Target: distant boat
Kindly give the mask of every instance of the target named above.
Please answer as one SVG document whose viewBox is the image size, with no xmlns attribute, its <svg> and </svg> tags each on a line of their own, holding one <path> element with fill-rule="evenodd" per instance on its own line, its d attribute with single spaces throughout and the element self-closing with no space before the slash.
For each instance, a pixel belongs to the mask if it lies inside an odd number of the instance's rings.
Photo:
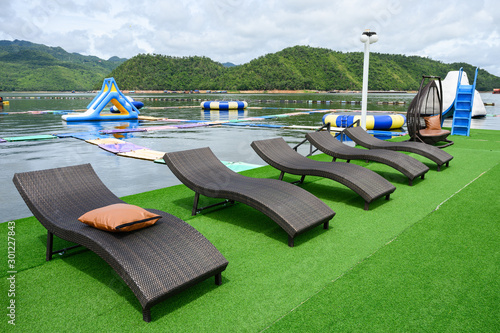
<svg viewBox="0 0 500 333">
<path fill-rule="evenodd" d="M 500 94 L 500 89 L 493 89 L 493 94 Z"/>
</svg>

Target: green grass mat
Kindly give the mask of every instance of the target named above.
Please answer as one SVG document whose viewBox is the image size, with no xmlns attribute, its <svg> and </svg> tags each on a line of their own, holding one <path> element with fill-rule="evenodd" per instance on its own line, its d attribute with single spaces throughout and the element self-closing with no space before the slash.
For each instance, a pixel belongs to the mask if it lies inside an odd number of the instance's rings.
<svg viewBox="0 0 500 333">
<path fill-rule="evenodd" d="M 493 332 L 498 330 L 500 307 L 499 291 L 500 261 L 500 226 L 498 222 L 499 196 L 494 184 L 500 177 L 500 166 L 498 165 L 471 183 L 434 211 L 396 237 L 371 256 L 356 265 L 344 275 L 333 281 L 271 325 L 266 332 L 331 331 L 364 332 L 412 332 L 416 331 L 433 332 Z"/>
<path fill-rule="evenodd" d="M 49 262 L 44 261 L 46 231 L 33 217 L 16 221 L 16 328 L 21 331 L 128 331 L 137 330 L 183 332 L 275 331 L 343 330 L 348 331 L 400 331 L 413 330 L 436 331 L 490 331 L 494 323 L 498 328 L 497 282 L 491 278 L 498 276 L 498 228 L 494 217 L 499 207 L 497 189 L 500 159 L 500 131 L 473 131 L 471 138 L 452 136 L 456 144 L 446 149 L 454 156 L 449 168 L 444 167 L 440 173 L 431 161 L 411 154 L 431 167 L 424 180 L 416 180 L 413 187 L 407 186 L 407 179 L 392 168 L 376 163 L 354 162 L 382 174 L 397 187 L 389 201 L 379 200 L 372 203 L 369 211 L 363 211 L 363 200 L 349 189 L 328 179 L 308 176 L 302 187 L 316 195 L 337 212 L 327 231 L 319 227 L 297 237 L 294 248 L 287 247 L 287 234 L 265 215 L 241 204 L 191 217 L 194 193 L 182 185 L 125 197 L 127 202 L 145 207 L 165 210 L 185 220 L 208 238 L 230 262 L 223 276 L 223 284 L 218 287 L 210 279 L 160 303 L 152 309 L 153 323 L 143 323 L 139 301 L 108 265 L 92 252 L 82 249 L 60 256 Z M 243 172 L 246 176 L 276 178 L 280 173 L 269 166 Z M 7 314 L 9 281 L 6 267 L 3 271 L 0 301 Z M 1 331 L 11 328 L 5 315 L 0 324 Z M 8 224 L 0 224 L 0 235 L 8 235 Z M 7 254 L 7 241 L 0 242 L 0 251 Z M 212 203 L 216 199 L 202 198 L 201 205 Z M 56 238 L 56 247 L 64 247 L 66 242 Z M 328 156 L 315 155 L 314 159 L 331 160 Z M 297 176 L 286 176 L 285 180 L 297 180 Z"/>
</svg>

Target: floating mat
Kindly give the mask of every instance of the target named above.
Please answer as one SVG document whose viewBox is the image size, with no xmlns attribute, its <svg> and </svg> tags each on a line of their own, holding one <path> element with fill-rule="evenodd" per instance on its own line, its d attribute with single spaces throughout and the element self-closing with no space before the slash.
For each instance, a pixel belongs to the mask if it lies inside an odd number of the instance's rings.
<svg viewBox="0 0 500 333">
<path fill-rule="evenodd" d="M 27 113 L 35 115 L 49 114 L 56 115 L 61 115 L 70 113 L 68 111 L 58 110 L 46 110 L 44 111 L 27 111 Z"/>
<path fill-rule="evenodd" d="M 184 128 L 188 128 L 203 127 L 213 125 L 210 123 L 188 123 L 190 124 L 177 125 L 173 125 L 177 128 L 184 129 Z"/>
<path fill-rule="evenodd" d="M 99 137 L 99 133 L 95 132 L 78 132 L 68 133 L 64 133 L 54 134 L 58 137 L 61 138 L 68 138 L 68 137 L 80 139 L 85 140 L 94 139 L 98 137 Z"/>
<path fill-rule="evenodd" d="M 142 128 L 124 128 L 126 129 L 121 129 L 103 130 L 99 131 L 99 133 L 106 134 L 114 134 L 121 133 L 140 132 L 145 132 L 146 130 Z"/>
<path fill-rule="evenodd" d="M 256 168 L 261 167 L 263 166 L 261 165 L 253 164 L 242 162 L 241 162 L 220 161 L 230 169 L 236 172 L 239 172 Z M 161 158 L 154 161 L 156 163 L 165 164 L 165 161 Z"/>
<path fill-rule="evenodd" d="M 84 140 L 87 142 L 95 145 L 108 144 L 122 144 L 127 142 L 114 138 L 106 138 L 100 139 L 102 138 L 98 138 L 96 139 Z"/>
<path fill-rule="evenodd" d="M 122 153 L 139 150 L 146 149 L 148 149 L 145 147 L 136 145 L 132 143 L 126 142 L 122 143 L 106 144 L 100 144 L 98 145 L 100 148 L 115 154 Z"/>
<path fill-rule="evenodd" d="M 165 154 L 165 152 L 161 152 L 148 149 L 141 149 L 133 151 L 132 151 L 116 154 L 119 156 L 129 157 L 139 159 L 154 161 L 162 158 Z"/>
<path fill-rule="evenodd" d="M 276 128 L 283 128 L 286 126 L 282 125 L 263 124 L 251 123 L 223 123 L 220 125 L 235 126 L 240 126 L 257 127 Z"/>
<path fill-rule="evenodd" d="M 161 126 L 157 126 L 149 127 L 144 128 L 148 131 L 164 130 L 171 129 L 177 129 L 177 127 L 170 125 L 165 125 Z"/>
<path fill-rule="evenodd" d="M 139 115 L 138 118 L 138 120 L 153 121 L 164 120 L 164 118 L 159 117 L 147 116 L 143 116 Z"/>
<path fill-rule="evenodd" d="M 187 122 L 190 120 L 184 119 L 176 119 L 170 118 L 166 118 L 162 120 L 165 120 L 163 121 L 174 122 Z"/>
<path fill-rule="evenodd" d="M 21 141 L 40 140 L 52 139 L 57 138 L 56 136 L 52 135 L 32 135 L 34 136 L 29 136 L 11 137 L 7 137 L 3 139 L 10 142 Z"/>
<path fill-rule="evenodd" d="M 2 138 L 0 138 L 0 143 L 6 142 L 8 141 Z"/>
<path fill-rule="evenodd" d="M 236 172 L 239 172 L 256 168 L 261 167 L 263 166 L 261 165 L 259 165 L 242 162 L 238 162 L 220 161 L 230 169 Z"/>
</svg>

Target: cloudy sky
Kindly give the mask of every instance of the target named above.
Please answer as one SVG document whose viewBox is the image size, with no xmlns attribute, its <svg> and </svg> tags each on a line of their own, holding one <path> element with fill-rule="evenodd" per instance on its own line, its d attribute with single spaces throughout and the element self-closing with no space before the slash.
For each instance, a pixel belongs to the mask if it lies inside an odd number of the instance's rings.
<svg viewBox="0 0 500 333">
<path fill-rule="evenodd" d="M 380 40 L 371 46 L 371 52 L 427 56 L 445 63 L 466 62 L 500 76 L 500 0 L 268 0 L 48 0 L 0 0 L 2 11 L 0 18 L 0 40 L 24 40 L 63 48 L 67 51 L 96 56 L 106 59 L 114 55 L 129 58 L 139 53 L 152 53 L 175 56 L 206 56 L 216 61 L 242 64 L 260 56 L 297 45 L 306 45 L 346 52 L 364 50 L 359 38 L 364 29 L 376 31 Z"/>
</svg>

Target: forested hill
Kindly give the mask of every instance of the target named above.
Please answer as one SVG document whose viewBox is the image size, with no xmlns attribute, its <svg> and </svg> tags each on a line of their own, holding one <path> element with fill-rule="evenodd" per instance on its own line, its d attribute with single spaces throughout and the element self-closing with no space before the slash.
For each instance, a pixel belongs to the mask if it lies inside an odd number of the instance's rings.
<svg viewBox="0 0 500 333">
<path fill-rule="evenodd" d="M 121 89 L 134 90 L 272 90 L 360 90 L 362 85 L 363 56 L 362 52 L 344 53 L 322 48 L 303 46 L 290 47 L 276 53 L 264 55 L 245 64 L 236 66 L 230 63 L 221 64 L 206 57 L 175 57 L 160 55 L 140 54 L 128 60 L 115 57 L 105 60 L 96 57 L 70 53 L 59 47 L 50 47 L 25 41 L 5 41 L 0 41 L 0 91 L 63 91 L 100 89 L 105 77 L 115 77 Z M 435 75 L 444 78 L 449 71 L 464 67 L 469 77 L 473 78 L 475 67 L 462 63 L 447 64 L 422 57 L 371 53 L 369 86 L 370 90 L 418 90 L 422 75 Z M 489 91 L 500 86 L 500 78 L 480 69 L 478 74 L 477 89 L 481 91 Z"/>
<path fill-rule="evenodd" d="M 1 40 L 0 45 L 0 90 L 9 91 L 37 90 L 48 91 L 81 90 L 90 90 L 100 82 L 115 68 L 127 59 L 113 57 L 108 60 L 104 60 L 94 56 L 86 56 L 76 53 L 69 53 L 59 47 L 52 47 L 19 40 L 11 41 Z"/>
<path fill-rule="evenodd" d="M 140 90 L 193 90 L 198 89 L 221 90 L 270 90 L 274 89 L 291 90 L 360 90 L 362 86 L 363 56 L 362 52 L 344 53 L 322 48 L 316 48 L 305 46 L 294 46 L 275 53 L 265 55 L 239 66 L 229 67 L 205 57 L 175 57 L 160 55 L 140 54 L 128 60 L 112 71 L 110 75 L 116 79 L 121 89 Z M 445 64 L 441 62 L 417 56 L 370 53 L 370 64 L 369 89 L 374 90 L 417 90 L 423 74 L 445 77 L 448 72 L 463 67 L 472 83 L 475 67 L 464 63 Z M 480 69 L 478 75 L 477 90 L 488 91 L 500 87 L 500 78 Z M 99 82 L 94 88 L 101 87 Z"/>
</svg>

